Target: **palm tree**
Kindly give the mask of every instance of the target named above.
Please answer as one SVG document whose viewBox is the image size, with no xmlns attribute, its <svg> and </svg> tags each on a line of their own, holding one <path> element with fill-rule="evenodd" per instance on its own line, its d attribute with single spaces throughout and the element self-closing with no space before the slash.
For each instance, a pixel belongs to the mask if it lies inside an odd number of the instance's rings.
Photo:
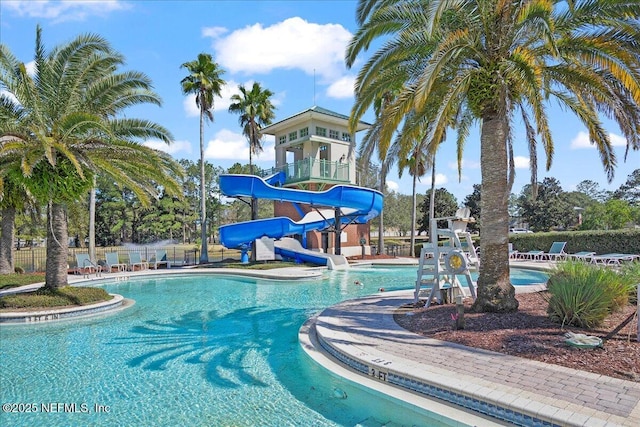
<svg viewBox="0 0 640 427">
<path fill-rule="evenodd" d="M 208 238 L 207 231 L 207 219 L 205 185 L 204 135 L 204 124 L 205 118 L 213 123 L 214 117 L 212 111 L 214 107 L 214 96 L 220 96 L 222 87 L 227 83 L 221 78 L 224 71 L 213 59 L 210 54 L 200 53 L 196 60 L 182 64 L 180 68 L 186 68 L 190 74 L 181 80 L 181 86 L 184 94 L 195 94 L 195 101 L 200 111 L 200 192 L 201 234 L 201 245 L 200 264 L 209 262 L 207 242 Z"/>
<path fill-rule="evenodd" d="M 9 168 L 3 168 L 0 173 L 0 274 L 9 274 L 14 273 L 14 263 L 12 247 L 13 247 L 15 235 L 15 220 L 17 211 L 23 208 L 25 204 L 30 198 L 24 187 L 10 177 L 13 174 L 19 174 L 18 166 L 14 164 L 13 171 Z M 9 129 L 18 123 L 21 117 L 21 112 L 19 108 L 15 108 L 14 104 L 5 96 L 0 97 L 0 135 L 4 135 L 5 129 Z M 0 143 L 7 142 L 12 139 L 8 136 L 1 136 Z"/>
<path fill-rule="evenodd" d="M 360 27 L 348 47 L 345 59 L 350 68 L 361 53 L 377 38 L 384 37 L 386 41 L 360 71 L 356 85 L 356 98 L 350 123 L 357 122 L 385 86 L 383 70 L 403 67 L 411 70 L 395 100 L 387 108 L 387 118 L 381 130 L 381 137 L 390 136 L 409 113 L 429 116 L 432 122 L 429 140 L 442 141 L 447 128 L 470 114 L 480 123 L 482 239 L 482 260 L 478 282 L 478 296 L 473 308 L 477 311 L 515 312 L 518 306 L 509 277 L 508 242 L 508 200 L 514 176 L 512 127 L 517 113 L 525 126 L 533 184 L 537 181 L 537 147 L 539 138 L 546 155 L 548 170 L 553 158 L 553 143 L 546 110 L 547 101 L 553 99 L 575 114 L 588 130 L 592 142 L 598 150 L 609 180 L 613 178 L 616 161 L 609 137 L 600 119 L 600 114 L 615 120 L 626 139 L 628 148 L 640 149 L 640 20 L 640 3 L 623 0 L 574 0 L 569 2 L 534 0 L 359 0 L 357 16 Z M 458 164 L 467 135 L 464 129 L 458 132 Z M 439 105 L 434 115 L 427 106 L 435 102 Z M 386 81 L 395 86 L 398 81 Z"/>
<path fill-rule="evenodd" d="M 398 169 L 399 177 L 401 177 L 405 169 L 408 169 L 409 173 L 412 177 L 412 200 L 410 248 L 412 257 L 414 253 L 415 239 L 416 212 L 417 210 L 417 196 L 416 192 L 417 182 L 420 178 L 426 174 L 426 171 L 432 162 L 432 158 L 427 156 L 426 150 L 423 147 L 426 141 L 422 139 L 417 140 L 409 156 L 400 158 L 398 162 Z"/>
<path fill-rule="evenodd" d="M 147 120 L 116 117 L 127 107 L 149 102 L 159 105 L 161 100 L 152 90 L 148 77 L 138 72 L 115 72 L 125 59 L 102 38 L 89 34 L 79 36 L 47 53 L 42 43 L 41 30 L 38 26 L 36 33 L 34 76 L 28 74 L 24 63 L 19 62 L 6 45 L 0 45 L 0 87 L 5 91 L 0 97 L 0 107 L 5 113 L 9 110 L 17 111 L 19 119 L 0 126 L 0 185 L 6 180 L 23 187 L 36 200 L 47 205 L 47 245 L 45 287 L 52 288 L 67 285 L 68 244 L 67 206 L 85 195 L 93 185 L 93 177 L 99 173 L 132 190 L 144 204 L 149 205 L 151 197 L 157 196 L 156 186 L 161 185 L 167 193 L 179 194 L 179 187 L 173 177 L 181 174 L 181 167 L 166 154 L 141 145 L 137 139 L 157 138 L 169 143 L 172 135 L 163 127 Z"/>
<path fill-rule="evenodd" d="M 9 179 L 4 179 L 3 186 L 0 192 L 0 274 L 9 274 L 14 273 L 14 263 L 12 247 L 14 242 L 15 234 L 15 220 L 17 211 L 25 206 L 25 204 L 29 199 L 28 195 L 21 186 Z"/>
<path fill-rule="evenodd" d="M 358 158 L 363 169 L 369 164 L 374 153 L 377 152 L 377 156 L 381 166 L 379 180 L 379 191 L 384 194 L 386 187 L 386 179 L 389 170 L 397 160 L 397 155 L 398 145 L 394 151 L 390 153 L 390 135 L 386 140 L 381 140 L 380 133 L 382 126 L 385 120 L 383 115 L 385 111 L 385 107 L 389 104 L 395 95 L 396 90 L 387 88 L 377 96 L 373 102 L 373 106 L 376 119 L 373 124 L 367 131 L 360 144 Z M 378 216 L 378 236 L 377 255 L 384 254 L 385 250 L 384 237 L 384 210 Z M 388 80 L 396 81 L 400 80 L 395 75 L 392 77 L 388 77 Z"/>
<path fill-rule="evenodd" d="M 273 94 L 270 90 L 262 88 L 259 83 L 254 82 L 250 91 L 247 91 L 244 85 L 238 85 L 239 94 L 234 94 L 231 98 L 232 102 L 228 110 L 231 113 L 239 114 L 239 123 L 243 130 L 243 134 L 247 137 L 249 144 L 249 162 L 251 174 L 254 174 L 254 169 L 252 161 L 252 156 L 258 154 L 263 151 L 262 144 L 262 128 L 270 124 L 275 116 L 275 108 L 270 99 Z M 252 199 L 251 206 L 251 217 L 254 221 L 257 216 L 257 206 L 254 198 Z"/>
<path fill-rule="evenodd" d="M 239 94 L 234 94 L 231 98 L 232 102 L 228 110 L 231 113 L 239 114 L 239 124 L 243 129 L 243 133 L 247 138 L 250 146 L 249 157 L 249 162 L 251 173 L 254 174 L 252 156 L 262 152 L 262 128 L 270 124 L 275 116 L 275 108 L 270 99 L 273 94 L 270 90 L 262 88 L 259 83 L 254 82 L 249 92 L 244 85 L 238 85 Z"/>
</svg>

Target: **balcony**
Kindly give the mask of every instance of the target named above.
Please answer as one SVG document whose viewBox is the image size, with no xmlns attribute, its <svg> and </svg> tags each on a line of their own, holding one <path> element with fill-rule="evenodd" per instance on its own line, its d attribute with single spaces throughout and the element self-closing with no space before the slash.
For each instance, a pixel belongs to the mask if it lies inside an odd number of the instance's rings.
<svg viewBox="0 0 640 427">
<path fill-rule="evenodd" d="M 344 183 L 349 183 L 349 165 L 346 163 L 309 158 L 307 158 L 296 162 L 287 164 L 282 167 L 262 170 L 262 177 L 284 171 L 286 177 L 285 184 L 291 184 L 307 182 Z"/>
</svg>

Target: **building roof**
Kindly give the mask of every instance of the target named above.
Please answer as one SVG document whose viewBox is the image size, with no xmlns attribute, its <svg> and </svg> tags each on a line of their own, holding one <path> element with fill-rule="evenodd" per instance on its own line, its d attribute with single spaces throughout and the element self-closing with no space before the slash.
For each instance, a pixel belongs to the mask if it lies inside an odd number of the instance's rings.
<svg viewBox="0 0 640 427">
<path fill-rule="evenodd" d="M 345 115 L 317 106 L 313 106 L 313 107 L 293 115 L 275 123 L 265 127 L 262 129 L 262 133 L 266 134 L 273 135 L 279 130 L 292 124 L 292 122 L 301 122 L 310 120 L 314 114 L 319 114 L 325 116 L 324 119 L 334 122 L 337 124 L 344 125 L 349 121 L 349 117 Z M 370 128 L 371 124 L 360 120 L 355 132 Z"/>
</svg>

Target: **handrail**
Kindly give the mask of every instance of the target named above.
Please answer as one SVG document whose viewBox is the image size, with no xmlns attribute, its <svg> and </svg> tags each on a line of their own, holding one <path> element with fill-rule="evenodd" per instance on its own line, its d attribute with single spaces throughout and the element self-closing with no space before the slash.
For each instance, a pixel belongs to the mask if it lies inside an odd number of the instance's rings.
<svg viewBox="0 0 640 427">
<path fill-rule="evenodd" d="M 285 184 L 313 179 L 325 180 L 340 182 L 350 182 L 349 171 L 349 164 L 343 162 L 312 158 L 306 158 L 292 163 L 288 163 L 280 167 L 260 170 L 259 176 L 264 177 L 281 172 L 285 172 Z"/>
</svg>

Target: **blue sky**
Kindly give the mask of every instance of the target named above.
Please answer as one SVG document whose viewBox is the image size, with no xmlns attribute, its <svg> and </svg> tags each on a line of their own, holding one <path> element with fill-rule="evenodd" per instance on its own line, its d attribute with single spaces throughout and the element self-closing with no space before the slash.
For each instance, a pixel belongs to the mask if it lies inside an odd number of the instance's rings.
<svg viewBox="0 0 640 427">
<path fill-rule="evenodd" d="M 175 142 L 169 147 L 150 140 L 144 143 L 169 152 L 175 158 L 197 160 L 199 156 L 199 136 L 198 113 L 193 98 L 182 95 L 179 82 L 187 73 L 179 65 L 195 59 L 200 52 L 209 52 L 226 72 L 223 77 L 227 82 L 222 97 L 215 100 L 215 122 L 205 126 L 206 160 L 217 166 L 228 167 L 236 162 L 248 163 L 248 145 L 240 130 L 236 116 L 227 112 L 230 97 L 240 84 L 250 85 L 255 80 L 275 93 L 276 121 L 316 105 L 348 115 L 353 102 L 353 80 L 365 57 L 349 71 L 344 64 L 345 47 L 356 30 L 355 13 L 357 2 L 353 0 L 228 1 L 194 0 L 189 1 L 149 0 L 72 1 L 2 0 L 0 4 L 0 40 L 24 63 L 32 62 L 36 24 L 42 25 L 45 45 L 50 49 L 83 33 L 96 33 L 106 38 L 127 60 L 124 69 L 144 72 L 152 79 L 155 89 L 164 101 L 162 107 L 150 106 L 138 107 L 127 113 L 135 117 L 151 119 L 166 126 L 174 136 Z M 614 181 L 609 185 L 597 152 L 589 144 L 585 128 L 569 113 L 550 103 L 549 113 L 555 148 L 552 169 L 545 171 L 545 157 L 539 152 L 539 181 L 548 176 L 557 178 L 565 191 L 572 191 L 581 180 L 589 179 L 599 183 L 602 189 L 614 190 L 624 183 L 631 172 L 640 167 L 640 151 L 630 152 L 627 161 L 623 161 L 626 142 L 613 122 L 605 123 L 614 143 L 618 164 Z M 479 131 L 475 129 L 465 147 L 462 180 L 458 180 L 453 142 L 445 144 L 436 156 L 438 184 L 454 194 L 460 203 L 480 181 Z M 529 182 L 528 157 L 522 126 L 515 128 L 516 180 L 512 192 L 517 193 Z M 394 169 L 388 177 L 389 187 L 407 195 L 411 193 L 411 179 L 406 172 L 401 180 Z M 256 163 L 264 168 L 274 166 L 273 139 L 266 139 L 264 153 L 259 156 Z M 417 190 L 422 194 L 429 189 L 430 177 L 424 177 Z M 373 121 L 370 113 L 363 120 Z"/>
</svg>

